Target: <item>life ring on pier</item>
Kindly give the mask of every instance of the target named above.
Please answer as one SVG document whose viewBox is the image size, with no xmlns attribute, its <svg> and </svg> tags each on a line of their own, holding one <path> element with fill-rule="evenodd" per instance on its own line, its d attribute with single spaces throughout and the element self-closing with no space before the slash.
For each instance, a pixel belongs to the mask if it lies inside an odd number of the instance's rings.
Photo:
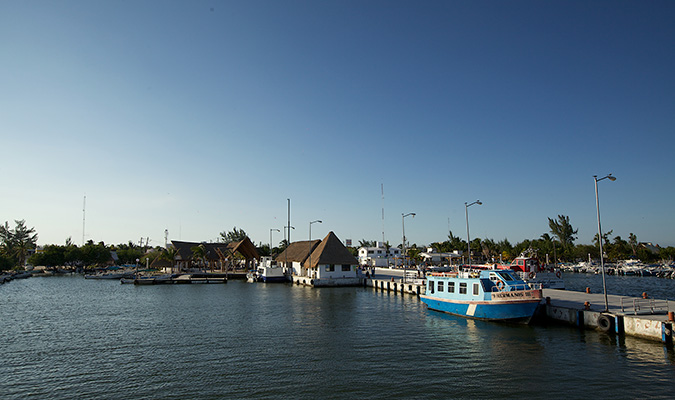
<svg viewBox="0 0 675 400">
<path fill-rule="evenodd" d="M 535 273 L 534 272 L 530 272 L 528 276 L 530 278 L 528 279 L 533 279 L 535 277 Z"/>
<path fill-rule="evenodd" d="M 557 278 L 561 278 L 561 271 L 556 271 L 556 276 Z"/>
<path fill-rule="evenodd" d="M 498 287 L 500 291 L 504 289 L 505 285 L 506 284 L 502 281 L 500 279 L 497 283 L 497 287 Z"/>
</svg>

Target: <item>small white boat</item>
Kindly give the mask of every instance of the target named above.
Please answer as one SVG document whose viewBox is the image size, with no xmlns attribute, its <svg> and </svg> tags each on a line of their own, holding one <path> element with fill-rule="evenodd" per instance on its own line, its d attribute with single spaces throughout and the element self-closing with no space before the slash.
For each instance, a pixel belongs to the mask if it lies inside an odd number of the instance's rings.
<svg viewBox="0 0 675 400">
<path fill-rule="evenodd" d="M 255 271 L 251 271 L 247 276 L 249 282 L 263 282 L 268 283 L 283 282 L 287 282 L 287 277 L 283 268 L 275 263 L 277 262 L 270 257 L 263 257 L 260 264 Z"/>
</svg>

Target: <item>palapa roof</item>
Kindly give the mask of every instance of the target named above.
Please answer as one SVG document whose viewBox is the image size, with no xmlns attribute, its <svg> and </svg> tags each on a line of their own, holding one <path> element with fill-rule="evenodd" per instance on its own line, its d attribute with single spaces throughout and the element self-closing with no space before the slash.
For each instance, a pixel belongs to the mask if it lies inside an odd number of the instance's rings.
<svg viewBox="0 0 675 400">
<path fill-rule="evenodd" d="M 291 243 L 284 251 L 277 256 L 275 260 L 278 262 L 297 262 L 302 263 L 309 257 L 310 251 L 316 248 L 316 246 L 322 241 L 317 239 L 318 240 L 306 241 L 300 241 Z"/>
<path fill-rule="evenodd" d="M 177 241 L 173 240 L 171 241 L 177 252 L 176 260 L 189 260 L 193 258 L 192 248 L 196 246 L 203 245 L 206 251 L 206 258 L 210 261 L 216 261 L 220 259 L 218 252 L 219 250 L 226 258 L 231 251 L 233 253 L 238 252 L 247 260 L 260 258 L 256 248 L 247 236 L 246 238 L 239 242 L 223 243 L 204 243 Z"/>
<path fill-rule="evenodd" d="M 332 231 L 331 231 L 312 252 L 311 257 L 311 267 L 309 264 L 309 259 L 304 262 L 304 266 L 314 268 L 320 264 L 327 265 L 333 264 L 338 265 L 343 264 L 358 265 L 358 261 L 356 259 L 347 249 Z"/>
<path fill-rule="evenodd" d="M 247 236 L 242 241 L 229 243 L 227 247 L 232 253 L 239 252 L 246 260 L 256 259 L 260 259 L 260 255 L 259 255 L 255 246 Z"/>
</svg>

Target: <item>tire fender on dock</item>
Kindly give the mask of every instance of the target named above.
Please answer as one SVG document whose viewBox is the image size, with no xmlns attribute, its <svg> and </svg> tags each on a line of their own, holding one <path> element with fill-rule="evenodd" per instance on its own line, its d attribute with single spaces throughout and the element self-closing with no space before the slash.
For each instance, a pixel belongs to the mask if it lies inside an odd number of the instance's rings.
<svg viewBox="0 0 675 400">
<path fill-rule="evenodd" d="M 613 322 L 613 318 L 611 318 L 607 315 L 603 314 L 599 315 L 597 322 L 598 328 L 598 329 L 602 331 L 602 332 L 609 333 L 612 329 Z"/>
</svg>

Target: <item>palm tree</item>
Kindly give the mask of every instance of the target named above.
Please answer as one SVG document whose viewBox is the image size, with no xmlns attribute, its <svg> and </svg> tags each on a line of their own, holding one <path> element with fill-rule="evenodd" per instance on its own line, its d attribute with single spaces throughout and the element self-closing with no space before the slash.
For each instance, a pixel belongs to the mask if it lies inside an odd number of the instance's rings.
<svg viewBox="0 0 675 400">
<path fill-rule="evenodd" d="M 632 250 L 633 254 L 633 256 L 637 256 L 636 255 L 638 244 L 637 238 L 635 234 L 634 233 L 630 233 L 629 236 L 629 244 Z"/>
<path fill-rule="evenodd" d="M 569 220 L 569 216 L 562 215 L 558 215 L 558 219 L 554 220 L 548 217 L 550 231 L 558 240 L 561 244 L 563 254 L 569 254 L 574 244 L 578 230 L 573 228 Z"/>
<path fill-rule="evenodd" d="M 203 244 L 199 244 L 201 245 L 191 247 L 192 255 L 193 260 L 197 260 L 201 262 L 202 266 L 206 264 L 206 260 L 207 252 L 205 247 Z"/>
<path fill-rule="evenodd" d="M 171 264 L 171 269 L 172 273 L 174 272 L 175 260 L 178 253 L 177 249 L 172 246 L 163 250 L 161 253 L 160 258 L 161 258 L 170 262 Z"/>
<path fill-rule="evenodd" d="M 25 220 L 15 220 L 16 225 L 14 230 L 10 230 L 7 221 L 4 226 L 0 226 L 0 250 L 8 256 L 12 258 L 22 267 L 25 265 L 26 259 L 29 251 L 35 248 L 38 236 L 34 229 L 25 227 Z"/>
</svg>

